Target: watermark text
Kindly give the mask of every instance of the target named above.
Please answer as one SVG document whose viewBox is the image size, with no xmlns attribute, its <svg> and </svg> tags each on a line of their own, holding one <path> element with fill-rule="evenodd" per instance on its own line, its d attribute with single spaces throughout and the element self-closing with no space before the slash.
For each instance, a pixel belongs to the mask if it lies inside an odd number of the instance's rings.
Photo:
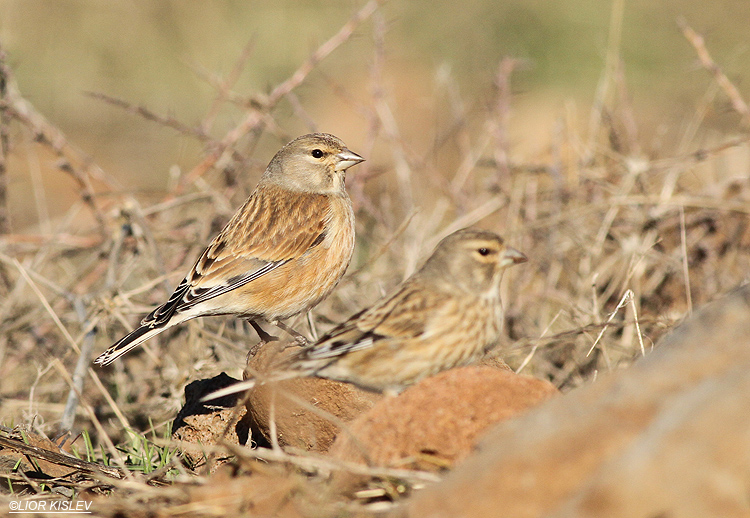
<svg viewBox="0 0 750 518">
<path fill-rule="evenodd" d="M 9 502 L 9 508 L 10 514 L 17 513 L 40 512 L 66 514 L 91 514 L 91 501 L 78 500 L 74 501 L 59 499 L 42 500 L 29 499 L 25 500 L 13 500 Z"/>
</svg>

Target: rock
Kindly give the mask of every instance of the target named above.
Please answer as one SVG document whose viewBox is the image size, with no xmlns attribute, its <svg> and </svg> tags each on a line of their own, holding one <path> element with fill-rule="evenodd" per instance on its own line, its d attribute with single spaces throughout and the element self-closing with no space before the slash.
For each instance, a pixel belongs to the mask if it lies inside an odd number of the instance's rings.
<svg viewBox="0 0 750 518">
<path fill-rule="evenodd" d="M 203 396 L 239 381 L 221 372 L 221 374 L 213 378 L 194 381 L 185 387 L 186 402 L 174 420 L 172 439 L 180 442 L 180 449 L 187 460 L 195 466 L 202 465 L 206 461 L 205 446 L 215 445 L 220 439 L 231 444 L 246 445 L 250 438 L 250 420 L 245 408 L 236 406 L 241 395 L 236 394 L 205 403 L 199 402 Z"/>
<path fill-rule="evenodd" d="M 271 442 L 271 410 L 273 402 L 277 438 L 281 446 L 290 446 L 310 451 L 324 452 L 328 450 L 339 431 L 338 423 L 347 423 L 375 404 L 383 396 L 362 390 L 350 384 L 315 378 L 301 378 L 257 386 L 250 392 L 247 407 L 257 429 L 267 441 Z M 266 372 L 270 363 L 277 358 L 277 349 L 269 344 L 260 349 L 248 364 L 249 368 L 260 373 Z M 280 354 L 287 355 L 292 353 L 294 349 L 287 349 Z"/>
<path fill-rule="evenodd" d="M 395 397 L 384 399 L 354 421 L 346 432 L 341 433 L 330 453 L 339 459 L 371 465 L 432 470 L 450 466 L 466 457 L 474 447 L 479 436 L 495 423 L 509 418 L 557 394 L 558 390 L 549 382 L 516 374 L 501 367 L 472 366 L 449 370 L 424 380 Z"/>
<path fill-rule="evenodd" d="M 654 351 L 626 370 L 599 377 L 598 381 L 550 401 L 520 417 L 497 425 L 483 440 L 477 450 L 442 481 L 416 494 L 399 516 L 440 518 L 527 517 L 647 517 L 750 516 L 750 460 L 750 287 L 746 286 L 700 311 L 664 339 Z"/>
</svg>

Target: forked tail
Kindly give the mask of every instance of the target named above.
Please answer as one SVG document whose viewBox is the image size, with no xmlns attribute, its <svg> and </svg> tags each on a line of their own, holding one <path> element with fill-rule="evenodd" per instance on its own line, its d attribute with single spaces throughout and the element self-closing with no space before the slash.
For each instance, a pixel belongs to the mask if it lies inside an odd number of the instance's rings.
<svg viewBox="0 0 750 518">
<path fill-rule="evenodd" d="M 144 325 L 139 327 L 121 339 L 110 347 L 95 359 L 93 363 L 103 366 L 110 364 L 118 358 L 138 346 L 145 341 L 171 327 L 171 325 L 163 325 L 152 327 L 148 325 Z"/>
</svg>

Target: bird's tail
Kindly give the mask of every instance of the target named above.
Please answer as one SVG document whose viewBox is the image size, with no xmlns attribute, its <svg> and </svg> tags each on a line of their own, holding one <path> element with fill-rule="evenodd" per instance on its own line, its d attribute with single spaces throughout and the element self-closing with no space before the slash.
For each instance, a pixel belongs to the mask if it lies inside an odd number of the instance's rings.
<svg viewBox="0 0 750 518">
<path fill-rule="evenodd" d="M 150 338 L 164 331 L 174 324 L 171 322 L 166 322 L 161 325 L 154 326 L 146 325 L 142 325 L 121 339 L 110 347 L 95 359 L 94 363 L 102 366 L 106 366 Z"/>
</svg>

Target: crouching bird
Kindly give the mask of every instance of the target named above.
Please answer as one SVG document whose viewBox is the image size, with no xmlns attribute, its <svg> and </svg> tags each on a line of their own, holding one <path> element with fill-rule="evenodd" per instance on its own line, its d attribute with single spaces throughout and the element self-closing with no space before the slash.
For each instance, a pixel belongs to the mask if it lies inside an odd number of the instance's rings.
<svg viewBox="0 0 750 518">
<path fill-rule="evenodd" d="M 263 380 L 249 379 L 205 396 L 204 401 L 249 389 L 259 382 L 274 381 L 305 376 L 313 376 L 351 383 L 371 391 L 398 393 L 408 386 L 444 370 L 467 364 L 477 359 L 498 343 L 501 334 L 502 314 L 499 287 L 503 271 L 510 266 L 527 261 L 526 255 L 508 246 L 499 235 L 488 231 L 465 229 L 456 232 L 443 239 L 424 265 L 391 294 L 337 326 L 313 344 L 308 345 L 271 368 Z"/>
</svg>

